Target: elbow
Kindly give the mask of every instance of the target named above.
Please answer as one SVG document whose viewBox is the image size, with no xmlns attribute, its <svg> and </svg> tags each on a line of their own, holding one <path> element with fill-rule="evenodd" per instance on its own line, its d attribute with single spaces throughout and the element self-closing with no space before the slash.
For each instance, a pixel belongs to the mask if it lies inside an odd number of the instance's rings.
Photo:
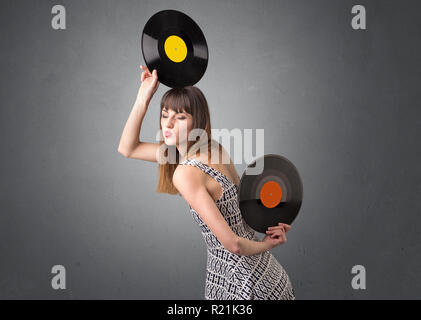
<svg viewBox="0 0 421 320">
<path fill-rule="evenodd" d="M 120 147 L 118 148 L 118 152 L 122 155 L 127 158 L 129 158 L 130 154 L 131 153 L 127 150 Z"/>
<path fill-rule="evenodd" d="M 234 254 L 239 255 L 240 255 L 241 251 L 240 244 L 240 237 L 236 236 L 231 242 L 230 248 L 229 251 Z"/>
</svg>

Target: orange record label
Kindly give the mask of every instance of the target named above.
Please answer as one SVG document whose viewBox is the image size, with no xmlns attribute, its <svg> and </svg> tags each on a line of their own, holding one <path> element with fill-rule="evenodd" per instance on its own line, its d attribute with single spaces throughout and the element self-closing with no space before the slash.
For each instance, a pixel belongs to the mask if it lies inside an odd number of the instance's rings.
<svg viewBox="0 0 421 320">
<path fill-rule="evenodd" d="M 282 198 L 282 189 L 279 184 L 273 181 L 267 181 L 262 187 L 260 191 L 260 198 L 262 202 L 263 205 L 268 208 L 273 208 L 277 206 L 280 202 Z"/>
</svg>

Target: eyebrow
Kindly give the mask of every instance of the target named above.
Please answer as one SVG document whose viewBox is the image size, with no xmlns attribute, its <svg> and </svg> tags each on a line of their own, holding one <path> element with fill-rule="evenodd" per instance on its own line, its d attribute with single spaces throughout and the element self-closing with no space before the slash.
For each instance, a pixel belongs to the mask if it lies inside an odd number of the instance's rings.
<svg viewBox="0 0 421 320">
<path fill-rule="evenodd" d="M 183 111 L 181 112 L 177 112 L 177 111 L 174 113 L 179 114 L 185 114 L 187 113 Z M 168 112 L 169 111 L 165 108 L 163 108 L 162 111 L 164 111 Z"/>
</svg>

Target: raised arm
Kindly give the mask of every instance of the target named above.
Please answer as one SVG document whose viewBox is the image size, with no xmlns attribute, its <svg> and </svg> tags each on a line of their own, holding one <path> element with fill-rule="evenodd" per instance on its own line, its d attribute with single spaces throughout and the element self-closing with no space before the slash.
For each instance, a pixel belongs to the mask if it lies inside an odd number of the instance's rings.
<svg viewBox="0 0 421 320">
<path fill-rule="evenodd" d="M 202 220 L 208 227 L 226 249 L 231 252 L 238 255 L 250 255 L 257 254 L 270 249 L 270 244 L 267 242 L 253 241 L 236 235 L 226 221 L 216 205 L 216 203 L 208 192 L 205 185 L 205 174 L 196 167 L 185 165 L 179 165 L 175 171 L 173 177 L 173 184 L 188 203 L 198 214 Z"/>
<path fill-rule="evenodd" d="M 143 142 L 139 140 L 139 137 L 142 123 L 150 102 L 159 85 L 157 73 L 156 69 L 151 74 L 147 68 L 148 67 L 140 66 L 144 71 L 141 76 L 142 83 L 139 90 L 136 100 L 130 114 L 122 133 L 118 148 L 118 152 L 127 157 L 142 160 L 157 162 L 157 152 L 159 147 L 158 143 Z"/>
</svg>

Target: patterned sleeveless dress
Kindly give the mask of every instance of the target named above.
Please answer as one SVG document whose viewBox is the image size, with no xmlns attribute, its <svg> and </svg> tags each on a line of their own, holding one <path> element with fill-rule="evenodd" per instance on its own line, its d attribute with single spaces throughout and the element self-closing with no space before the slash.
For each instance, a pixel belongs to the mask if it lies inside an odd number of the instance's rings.
<svg viewBox="0 0 421 320">
<path fill-rule="evenodd" d="M 225 248 L 202 220 L 196 211 L 189 205 L 190 211 L 194 219 L 198 223 L 207 246 L 207 268 L 205 286 L 205 300 L 295 300 L 294 291 L 289 277 L 284 269 L 269 251 L 249 256 L 244 256 L 233 254 Z M 260 241 L 255 231 L 246 223 L 241 214 L 238 201 L 238 186 L 219 171 L 196 159 L 186 159 L 179 165 L 191 165 L 197 167 L 220 183 L 223 192 L 221 198 L 215 202 L 221 213 L 236 235 L 252 240 Z"/>
</svg>

